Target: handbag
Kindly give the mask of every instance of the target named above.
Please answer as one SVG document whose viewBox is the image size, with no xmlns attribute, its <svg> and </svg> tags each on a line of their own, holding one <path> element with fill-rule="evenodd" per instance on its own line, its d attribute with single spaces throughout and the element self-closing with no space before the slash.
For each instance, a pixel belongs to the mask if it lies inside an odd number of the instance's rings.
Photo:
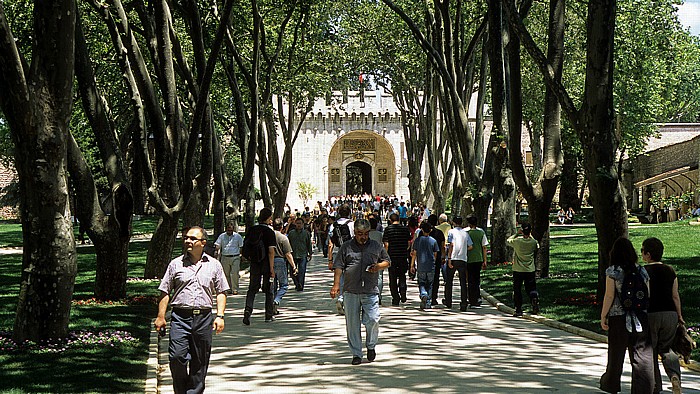
<svg viewBox="0 0 700 394">
<path fill-rule="evenodd" d="M 688 332 L 685 324 L 679 323 L 677 327 L 675 337 L 671 347 L 672 350 L 681 356 L 682 356 L 685 363 L 689 363 L 691 351 L 696 348 L 696 344 Z"/>
</svg>

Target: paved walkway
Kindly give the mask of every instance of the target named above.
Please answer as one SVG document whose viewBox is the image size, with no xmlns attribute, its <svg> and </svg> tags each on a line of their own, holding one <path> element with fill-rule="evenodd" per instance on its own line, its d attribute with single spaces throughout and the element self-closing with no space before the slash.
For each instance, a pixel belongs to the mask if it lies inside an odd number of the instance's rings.
<svg viewBox="0 0 700 394">
<path fill-rule="evenodd" d="M 228 297 L 225 332 L 215 336 L 212 357 L 207 380 L 207 393 L 255 392 L 308 393 L 417 393 L 539 393 L 543 392 L 596 393 L 598 381 L 606 366 L 606 344 L 522 318 L 514 318 L 492 306 L 461 312 L 440 307 L 425 312 L 418 309 L 419 302 L 416 282 L 409 282 L 409 301 L 401 307 L 383 307 L 376 362 L 350 366 L 351 356 L 346 342 L 344 317 L 335 314 L 334 302 L 327 296 L 333 279 L 321 257 L 315 256 L 309 264 L 306 292 L 291 291 L 285 296 L 277 321 L 264 323 L 263 294 L 258 294 L 251 326 L 241 324 L 245 294 Z M 167 364 L 167 339 L 160 342 L 160 367 L 159 388 L 161 393 L 172 393 L 172 385 Z M 700 374 L 683 370 L 684 393 L 700 393 Z M 630 368 L 626 362 L 622 388 L 625 393 L 630 391 Z M 670 393 L 670 384 L 664 376 L 664 389 Z M 385 303 L 391 303 L 385 286 Z M 241 281 L 247 289 L 247 279 Z"/>
</svg>

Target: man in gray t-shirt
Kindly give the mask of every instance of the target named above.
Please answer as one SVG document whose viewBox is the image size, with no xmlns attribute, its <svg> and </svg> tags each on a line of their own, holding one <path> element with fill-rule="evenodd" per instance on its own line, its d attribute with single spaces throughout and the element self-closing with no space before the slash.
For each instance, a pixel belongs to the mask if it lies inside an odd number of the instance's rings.
<svg viewBox="0 0 700 394">
<path fill-rule="evenodd" d="M 334 283 L 330 293 L 331 297 L 335 298 L 340 292 L 340 277 L 344 274 L 344 282 L 343 286 L 348 345 L 353 355 L 352 365 L 361 364 L 362 356 L 361 320 L 365 326 L 367 339 L 367 361 L 374 361 L 376 354 L 375 349 L 378 339 L 378 325 L 380 317 L 379 304 L 378 272 L 391 266 L 390 259 L 386 251 L 380 243 L 369 239 L 370 223 L 364 219 L 355 221 L 353 239 L 342 244 L 333 265 L 334 273 Z"/>
</svg>

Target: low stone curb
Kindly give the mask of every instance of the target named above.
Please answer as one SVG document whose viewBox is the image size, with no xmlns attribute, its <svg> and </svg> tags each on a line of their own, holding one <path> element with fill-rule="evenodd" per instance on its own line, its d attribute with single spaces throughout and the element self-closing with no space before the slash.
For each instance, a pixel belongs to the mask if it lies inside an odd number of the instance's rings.
<svg viewBox="0 0 700 394">
<path fill-rule="evenodd" d="M 557 329 L 603 343 L 607 343 L 608 339 L 607 336 L 555 320 L 538 315 L 534 315 L 527 313 L 523 313 L 522 319 L 523 318 Z M 515 309 L 504 304 L 494 297 L 482 289 L 481 290 L 481 296 L 500 311 L 505 313 L 511 315 L 515 312 Z M 682 366 L 695 372 L 700 372 L 700 366 L 691 360 L 690 363 L 685 363 L 681 358 L 681 366 Z"/>
<path fill-rule="evenodd" d="M 157 394 L 160 392 L 159 388 L 158 379 L 160 366 L 159 361 L 159 346 L 160 338 L 155 329 L 151 329 L 150 333 L 149 354 L 147 362 L 147 375 L 145 385 L 145 394 Z M 151 322 L 151 327 L 153 327 L 155 320 L 154 318 Z"/>
</svg>

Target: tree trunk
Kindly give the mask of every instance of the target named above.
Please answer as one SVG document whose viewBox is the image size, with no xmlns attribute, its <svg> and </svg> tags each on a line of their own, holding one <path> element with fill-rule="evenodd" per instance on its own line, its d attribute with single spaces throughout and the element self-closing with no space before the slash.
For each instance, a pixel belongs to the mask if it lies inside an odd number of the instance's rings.
<svg viewBox="0 0 700 394">
<path fill-rule="evenodd" d="M 532 236 L 538 241 L 540 246 L 536 258 L 536 270 L 541 278 L 549 277 L 550 249 L 550 234 L 549 207 L 551 203 L 551 199 L 547 201 L 538 200 L 532 201 L 528 200 L 528 206 L 529 220 L 532 227 Z"/>
<path fill-rule="evenodd" d="M 172 216 L 162 214 L 154 232 L 152 236 L 147 256 L 147 261 L 152 263 L 146 265 L 146 269 L 144 275 L 145 278 L 162 278 L 168 265 L 172 258 L 176 237 L 180 229 L 178 225 L 180 213 L 176 213 Z"/>
<path fill-rule="evenodd" d="M 126 298 L 126 284 L 128 272 L 129 236 L 123 237 L 116 231 L 103 231 L 106 229 L 99 229 L 102 230 L 100 235 L 93 238 L 96 257 L 95 297 L 101 300 L 116 300 Z"/>
<path fill-rule="evenodd" d="M 102 300 L 113 300 L 126 297 L 127 264 L 134 200 L 127 182 L 125 163 L 113 121 L 108 114 L 106 100 L 98 93 L 96 81 L 81 23 L 79 18 L 76 29 L 76 77 L 84 111 L 95 136 L 104 168 L 112 187 L 106 206 L 102 205 L 96 188 L 91 170 L 73 137 L 69 135 L 67 143 L 68 167 L 76 191 L 75 195 L 77 206 L 75 213 L 95 246 L 96 262 L 95 297 Z"/>
<path fill-rule="evenodd" d="M 35 2 L 33 10 L 34 24 L 31 67 L 27 67 L 17 47 L 0 2 L 0 105 L 8 123 L 15 148 L 15 161 L 20 187 L 20 208 L 23 236 L 22 269 L 18 302 L 12 338 L 18 343 L 67 336 L 73 288 L 77 270 L 75 249 L 67 183 L 66 156 L 66 139 L 72 107 L 72 85 L 74 73 L 74 34 L 76 13 L 74 0 L 49 2 Z"/>
<path fill-rule="evenodd" d="M 581 122 L 576 129 L 584 151 L 584 165 L 586 169 L 590 193 L 590 201 L 594 208 L 594 212 L 599 253 L 597 298 L 601 303 L 605 292 L 605 271 L 610 264 L 609 253 L 615 240 L 620 236 L 628 237 L 626 202 L 621 193 L 615 158 L 618 146 L 614 125 L 613 86 L 613 63 L 616 1 L 604 0 L 590 0 L 588 6 L 587 37 L 587 67 L 585 93 L 581 111 Z"/>
<path fill-rule="evenodd" d="M 208 185 L 203 187 L 199 187 L 193 191 L 183 215 L 183 228 L 187 228 L 195 226 L 204 227 L 204 217 L 205 217 L 210 199 L 210 193 Z"/>
<path fill-rule="evenodd" d="M 213 190 L 211 203 L 214 219 L 214 234 L 220 234 L 225 231 L 226 221 L 226 212 L 224 207 L 225 189 L 225 173 L 224 169 L 225 163 L 221 150 L 221 144 L 215 132 L 213 135 L 214 140 L 212 147 L 212 160 L 214 164 L 213 169 Z"/>
<path fill-rule="evenodd" d="M 579 198 L 579 164 L 577 152 L 572 149 L 566 149 L 564 152 L 564 159 L 559 196 L 559 205 L 565 209 L 569 207 L 573 207 L 575 211 L 579 210 L 581 205 L 581 201 Z"/>
<path fill-rule="evenodd" d="M 502 0 L 488 0 L 488 43 L 489 68 L 492 90 L 493 134 L 501 141 L 494 157 L 494 166 L 495 180 L 493 192 L 493 203 L 491 253 L 493 262 L 504 262 L 509 261 L 513 250 L 506 246 L 506 239 L 515 232 L 516 225 L 515 210 L 515 202 L 516 190 L 508 157 L 509 142 L 506 85 L 506 63 L 503 38 L 507 36 L 502 20 L 503 16 Z"/>
</svg>

